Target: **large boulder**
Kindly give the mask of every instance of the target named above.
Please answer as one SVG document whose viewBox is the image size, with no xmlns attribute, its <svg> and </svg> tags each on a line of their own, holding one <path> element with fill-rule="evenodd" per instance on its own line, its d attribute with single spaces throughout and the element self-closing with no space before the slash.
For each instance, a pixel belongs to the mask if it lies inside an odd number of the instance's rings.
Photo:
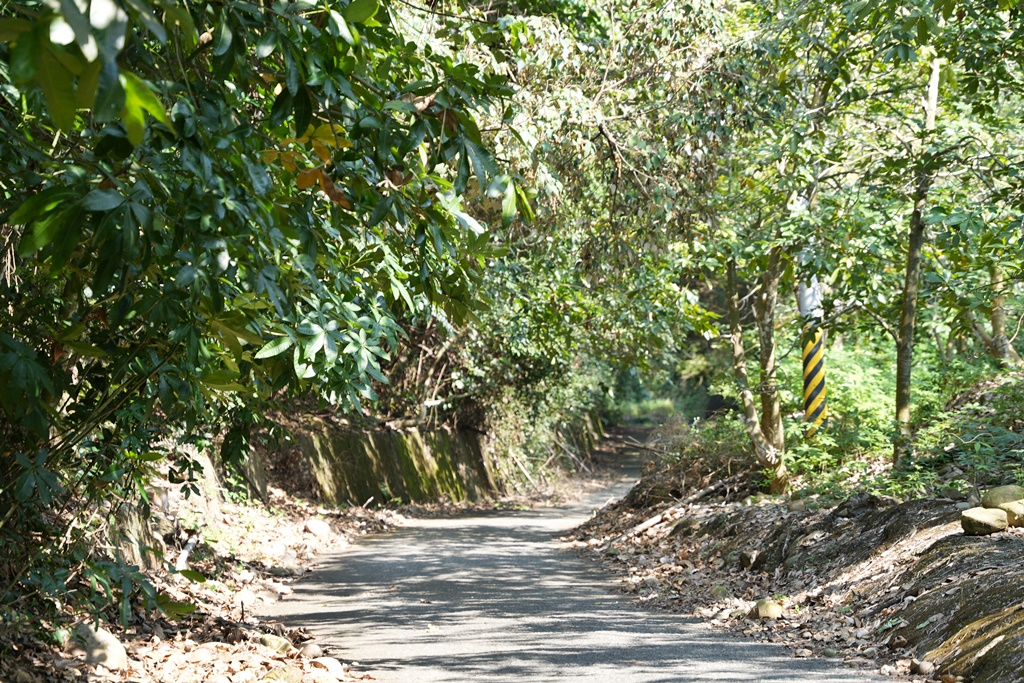
<svg viewBox="0 0 1024 683">
<path fill-rule="evenodd" d="M 969 535 L 986 535 L 1005 530 L 1008 525 L 1007 512 L 1000 509 L 990 509 L 981 507 L 964 510 L 961 515 L 961 523 L 965 533 Z"/>
<path fill-rule="evenodd" d="M 755 605 L 751 611 L 751 616 L 759 618 L 763 620 L 767 619 L 772 620 L 777 619 L 782 617 L 784 612 L 783 608 L 780 604 L 769 599 L 761 599 Z"/>
<path fill-rule="evenodd" d="M 1012 501 L 1014 502 L 1004 503 L 998 507 L 1007 513 L 1008 525 L 1011 527 L 1019 527 L 1024 526 L 1024 501 Z"/>
<path fill-rule="evenodd" d="M 1024 487 L 1017 485 L 1007 485 L 994 488 L 987 491 L 983 494 L 981 501 L 982 507 L 993 509 L 999 508 L 1000 505 L 1007 503 L 1024 499 Z"/>
</svg>

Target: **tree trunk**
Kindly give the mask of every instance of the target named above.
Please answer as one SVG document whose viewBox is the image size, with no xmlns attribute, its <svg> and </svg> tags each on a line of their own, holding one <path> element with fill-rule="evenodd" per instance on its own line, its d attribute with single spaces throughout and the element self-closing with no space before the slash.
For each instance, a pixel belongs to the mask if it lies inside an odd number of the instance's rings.
<svg viewBox="0 0 1024 683">
<path fill-rule="evenodd" d="M 991 338 L 991 350 L 993 354 L 1003 365 L 1020 364 L 1022 359 L 1011 344 L 1006 333 L 1006 322 L 1005 299 L 1003 294 L 1004 276 L 998 265 L 993 265 L 990 269 L 990 280 L 993 293 L 990 318 L 992 331 Z"/>
<path fill-rule="evenodd" d="M 730 337 L 733 355 L 733 374 L 739 386 L 743 409 L 743 424 L 751 440 L 755 456 L 759 463 L 771 472 L 770 492 L 775 493 L 784 493 L 789 487 L 789 477 L 781 450 L 765 437 L 758 416 L 753 394 L 749 387 L 745 351 L 742 338 L 742 327 L 740 321 L 738 283 L 735 261 L 731 259 L 728 264 L 728 290 Z"/>
<path fill-rule="evenodd" d="M 897 434 L 894 440 L 894 464 L 912 454 L 913 440 L 911 425 L 911 376 L 917 303 L 920 289 L 921 259 L 926 227 L 924 213 L 934 173 L 926 168 L 917 172 L 914 196 L 914 207 L 911 217 L 905 280 L 897 346 L 896 409 Z M 940 59 L 932 59 L 925 109 L 925 131 L 934 129 L 936 116 L 940 68 Z"/>
<path fill-rule="evenodd" d="M 769 254 L 769 261 L 762 278 L 762 285 L 760 294 L 756 300 L 755 315 L 759 336 L 760 358 L 760 380 L 759 391 L 761 398 L 761 431 L 767 441 L 781 454 L 784 450 L 784 437 L 779 393 L 776 379 L 777 369 L 775 335 L 775 315 L 778 299 L 778 290 L 782 272 L 782 249 L 776 246 Z"/>
</svg>

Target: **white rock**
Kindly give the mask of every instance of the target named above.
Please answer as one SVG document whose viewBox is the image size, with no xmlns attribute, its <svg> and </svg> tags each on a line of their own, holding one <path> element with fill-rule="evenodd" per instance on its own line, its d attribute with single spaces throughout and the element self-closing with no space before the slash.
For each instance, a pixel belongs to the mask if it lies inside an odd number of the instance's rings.
<svg viewBox="0 0 1024 683">
<path fill-rule="evenodd" d="M 293 593 L 293 589 L 290 587 L 282 583 L 270 580 L 267 580 L 263 582 L 267 589 L 280 596 L 289 595 Z"/>
<path fill-rule="evenodd" d="M 88 663 L 101 665 L 110 670 L 119 670 L 125 668 L 129 662 L 126 649 L 113 634 L 102 628 L 95 628 L 89 623 L 82 623 L 75 629 L 86 651 Z"/>
<path fill-rule="evenodd" d="M 319 657 L 310 661 L 312 665 L 321 667 L 331 674 L 339 678 L 343 677 L 349 669 L 348 665 L 344 664 L 335 658 L 329 657 Z"/>
<path fill-rule="evenodd" d="M 304 522 L 304 530 L 319 538 L 326 538 L 330 536 L 332 532 L 330 525 L 326 521 L 315 518 L 310 518 Z"/>
<path fill-rule="evenodd" d="M 300 653 L 304 658 L 311 659 L 319 658 L 323 656 L 322 648 L 317 643 L 307 643 L 301 647 Z"/>
<path fill-rule="evenodd" d="M 288 551 L 287 545 L 280 541 L 271 541 L 263 544 L 263 551 L 268 557 L 280 558 L 285 556 Z"/>
<path fill-rule="evenodd" d="M 236 606 L 242 606 L 248 608 L 252 606 L 257 600 L 257 596 L 254 592 L 247 589 L 244 589 L 237 592 L 234 597 L 234 602 Z"/>
</svg>

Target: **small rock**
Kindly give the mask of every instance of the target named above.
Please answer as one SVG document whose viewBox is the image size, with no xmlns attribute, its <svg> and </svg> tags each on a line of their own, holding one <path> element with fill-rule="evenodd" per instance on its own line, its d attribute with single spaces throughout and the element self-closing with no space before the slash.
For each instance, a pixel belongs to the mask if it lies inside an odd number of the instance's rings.
<svg viewBox="0 0 1024 683">
<path fill-rule="evenodd" d="M 982 507 L 993 509 L 997 508 L 1002 504 L 1024 499 L 1024 487 L 1016 485 L 1006 485 L 997 487 L 986 491 L 982 496 L 981 501 Z"/>
<path fill-rule="evenodd" d="M 308 532 L 321 539 L 327 538 L 331 535 L 332 530 L 328 522 L 316 518 L 312 518 L 305 521 L 304 526 L 304 531 Z"/>
<path fill-rule="evenodd" d="M 293 589 L 290 587 L 281 583 L 269 580 L 263 582 L 266 588 L 273 592 L 275 594 L 282 597 L 293 593 Z"/>
<path fill-rule="evenodd" d="M 969 509 L 973 507 L 971 503 L 967 501 L 956 502 L 955 507 L 960 510 L 965 510 Z"/>
<path fill-rule="evenodd" d="M 643 580 L 644 585 L 650 588 L 657 588 L 661 586 L 660 582 L 658 578 L 652 576 L 648 576 Z"/>
<path fill-rule="evenodd" d="M 961 501 L 966 500 L 967 495 L 955 487 L 949 486 L 945 486 L 936 490 L 936 496 L 942 498 L 947 498 L 956 501 Z"/>
<path fill-rule="evenodd" d="M 38 683 L 38 678 L 31 673 L 23 669 L 19 668 L 16 669 L 12 679 L 12 683 Z"/>
<path fill-rule="evenodd" d="M 886 664 L 880 667 L 879 672 L 883 675 L 891 676 L 896 674 L 896 668 L 891 665 Z"/>
<path fill-rule="evenodd" d="M 287 545 L 279 540 L 265 542 L 262 548 L 265 555 L 269 557 L 279 558 L 284 557 L 288 550 Z"/>
<path fill-rule="evenodd" d="M 1009 527 L 1020 527 L 1024 526 L 1024 501 L 1014 501 L 1012 502 L 1003 504 L 997 507 L 1006 512 Z"/>
<path fill-rule="evenodd" d="M 285 653 L 293 649 L 293 645 L 288 639 L 272 634 L 262 634 L 259 640 L 260 644 L 276 652 Z"/>
<path fill-rule="evenodd" d="M 769 599 L 762 599 L 757 602 L 751 611 L 751 615 L 761 619 L 777 619 L 783 616 L 783 609 L 781 605 Z"/>
<path fill-rule="evenodd" d="M 315 659 L 323 656 L 322 648 L 317 643 L 307 643 L 301 648 L 300 653 L 304 658 L 311 659 Z"/>
<path fill-rule="evenodd" d="M 718 621 L 725 621 L 729 619 L 732 615 L 732 610 L 728 609 L 724 609 L 715 615 L 714 619 Z"/>
<path fill-rule="evenodd" d="M 833 649 L 826 649 L 821 652 L 823 657 L 830 658 L 835 658 L 840 656 L 840 654 L 837 650 Z"/>
<path fill-rule="evenodd" d="M 788 506 L 789 511 L 794 512 L 801 512 L 807 509 L 806 501 L 798 499 L 789 501 Z"/>
<path fill-rule="evenodd" d="M 919 660 L 915 659 L 911 661 L 910 668 L 910 672 L 913 674 L 930 675 L 935 671 L 935 666 L 933 663 L 926 660 Z"/>
<path fill-rule="evenodd" d="M 813 656 L 813 650 L 806 648 L 802 648 L 794 651 L 794 655 L 799 658 L 807 658 Z"/>
<path fill-rule="evenodd" d="M 759 551 L 755 550 L 750 550 L 740 553 L 740 564 L 745 569 L 750 569 L 758 557 Z"/>
<path fill-rule="evenodd" d="M 311 664 L 324 669 L 330 674 L 340 678 L 344 677 L 349 670 L 348 665 L 343 663 L 336 659 L 331 657 L 320 657 L 312 660 Z"/>
<path fill-rule="evenodd" d="M 129 662 L 126 649 L 113 634 L 102 628 L 94 628 L 90 623 L 82 623 L 75 629 L 86 651 L 86 659 L 88 663 L 101 665 L 110 670 L 119 670 L 125 668 Z"/>
<path fill-rule="evenodd" d="M 321 670 L 322 671 L 316 671 L 305 674 L 303 678 L 303 683 L 339 683 L 339 679 Z"/>
<path fill-rule="evenodd" d="M 267 569 L 267 573 L 277 577 L 290 577 L 301 576 L 305 571 L 301 566 L 284 564 L 280 566 L 272 566 Z"/>
<path fill-rule="evenodd" d="M 237 592 L 234 597 L 234 605 L 249 608 L 258 600 L 256 593 L 246 589 L 244 589 Z"/>
<path fill-rule="evenodd" d="M 712 596 L 718 599 L 723 599 L 729 595 L 729 590 L 723 585 L 719 584 L 715 584 L 711 589 Z"/>
<path fill-rule="evenodd" d="M 1008 522 L 1005 510 L 977 507 L 966 510 L 961 513 L 961 523 L 965 533 L 969 535 L 986 535 L 998 532 L 1006 529 Z"/>
<path fill-rule="evenodd" d="M 279 681 L 283 683 L 302 683 L 303 673 L 301 669 L 293 666 L 281 666 L 272 670 L 265 675 L 262 680 L 269 681 Z"/>
</svg>

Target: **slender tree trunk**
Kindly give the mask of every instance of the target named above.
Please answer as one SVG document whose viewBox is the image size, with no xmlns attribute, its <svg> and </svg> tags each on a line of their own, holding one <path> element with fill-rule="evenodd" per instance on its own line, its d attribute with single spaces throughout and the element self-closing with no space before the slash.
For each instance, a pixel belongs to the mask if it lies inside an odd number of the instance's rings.
<svg viewBox="0 0 1024 683">
<path fill-rule="evenodd" d="M 1005 299 L 1003 292 L 1004 282 L 1004 276 L 998 265 L 993 265 L 990 269 L 990 280 L 993 293 L 990 318 L 992 331 L 991 340 L 991 349 L 994 356 L 1005 365 L 1021 363 L 1021 358 L 1011 344 L 1006 332 L 1006 322 Z"/>
<path fill-rule="evenodd" d="M 784 450 L 784 436 L 782 423 L 781 406 L 776 376 L 777 370 L 775 335 L 775 315 L 778 299 L 778 292 L 782 271 L 782 249 L 776 246 L 769 254 L 769 262 L 763 275 L 761 291 L 755 306 L 756 323 L 759 335 L 760 357 L 760 380 L 759 391 L 761 398 L 761 430 L 766 440 L 770 444 L 781 454 Z"/>
<path fill-rule="evenodd" d="M 914 207 L 911 217 L 905 280 L 897 346 L 896 409 L 897 434 L 894 441 L 894 463 L 898 463 L 912 453 L 913 441 L 911 426 L 911 377 L 917 304 L 920 288 L 921 257 L 926 235 L 924 212 L 933 179 L 933 171 L 922 169 L 917 172 L 914 196 Z M 925 130 L 931 130 L 935 128 L 940 70 L 940 59 L 932 59 L 925 109 Z"/>
<path fill-rule="evenodd" d="M 755 456 L 759 463 L 771 472 L 771 482 L 770 489 L 772 493 L 784 493 L 789 487 L 789 477 L 785 464 L 782 450 L 777 448 L 767 439 L 762 431 L 752 391 L 749 387 L 745 351 L 742 338 L 742 327 L 740 321 L 738 283 L 735 261 L 731 259 L 728 264 L 728 290 L 730 337 L 733 355 L 733 374 L 740 388 L 743 411 L 743 424 L 751 440 Z"/>
</svg>

